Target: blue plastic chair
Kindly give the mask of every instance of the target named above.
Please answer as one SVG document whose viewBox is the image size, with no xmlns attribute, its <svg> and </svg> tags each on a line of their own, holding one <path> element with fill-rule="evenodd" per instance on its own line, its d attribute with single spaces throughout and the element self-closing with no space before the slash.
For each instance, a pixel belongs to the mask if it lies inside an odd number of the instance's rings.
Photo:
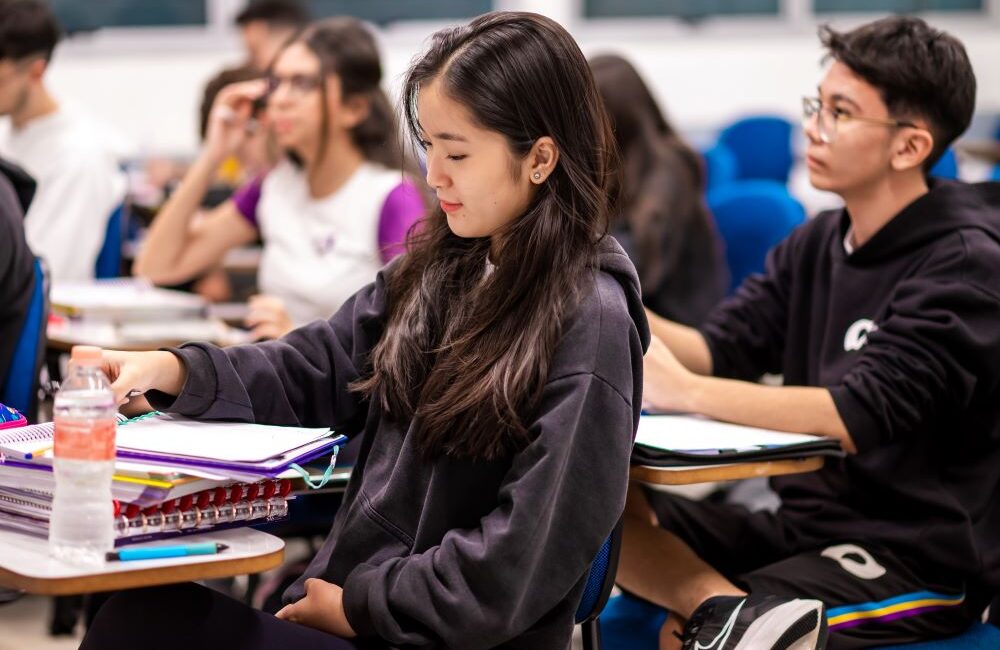
<svg viewBox="0 0 1000 650">
<path fill-rule="evenodd" d="M 996 164 L 993 168 L 990 178 L 990 180 L 996 181 L 1000 181 L 1000 164 Z"/>
<path fill-rule="evenodd" d="M 0 402 L 15 408 L 32 421 L 37 420 L 37 394 L 39 374 L 44 357 L 45 341 L 45 332 L 48 316 L 48 295 L 47 276 L 40 258 L 36 258 L 34 266 L 35 283 L 27 315 L 18 340 L 9 369 L 0 389 Z"/>
<path fill-rule="evenodd" d="M 954 150 L 949 147 L 931 169 L 929 175 L 934 177 L 952 180 L 958 180 L 958 172 L 957 159 Z"/>
<path fill-rule="evenodd" d="M 763 273 L 766 255 L 771 248 L 788 236 L 791 231 L 805 220 L 805 212 L 801 204 L 792 197 L 784 186 L 772 181 L 757 180 L 753 181 L 738 181 L 714 190 L 708 194 L 707 201 L 726 247 L 726 258 L 730 272 L 730 294 L 734 291 L 750 273 Z"/>
<path fill-rule="evenodd" d="M 114 278 L 121 275 L 123 228 L 125 209 L 125 204 L 120 204 L 112 213 L 109 219 L 105 239 L 95 264 L 95 277 L 99 279 Z"/>
<path fill-rule="evenodd" d="M 717 144 L 702 153 L 705 166 L 706 186 L 706 192 L 723 186 L 736 180 L 738 175 L 738 164 L 735 155 L 729 148 L 721 144 Z"/>
<path fill-rule="evenodd" d="M 739 179 L 764 179 L 786 184 L 794 162 L 792 143 L 793 124 L 783 117 L 775 116 L 761 115 L 739 119 L 722 130 L 717 141 L 728 148 L 736 156 Z"/>
<path fill-rule="evenodd" d="M 623 519 L 621 517 L 610 535 L 605 541 L 590 567 L 584 592 L 575 615 L 575 622 L 581 626 L 583 646 L 584 650 L 601 650 L 602 646 L 600 623 L 600 617 L 614 584 L 622 541 Z"/>
</svg>

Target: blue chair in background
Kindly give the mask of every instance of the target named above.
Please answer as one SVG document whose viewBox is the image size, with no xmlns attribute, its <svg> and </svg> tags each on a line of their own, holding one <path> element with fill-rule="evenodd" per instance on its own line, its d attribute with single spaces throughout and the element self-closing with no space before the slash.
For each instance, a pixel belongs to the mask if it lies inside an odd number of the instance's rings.
<svg viewBox="0 0 1000 650">
<path fill-rule="evenodd" d="M 19 337 L 7 375 L 0 386 L 0 403 L 14 407 L 23 414 L 32 422 L 37 421 L 37 410 L 39 374 L 44 357 L 45 343 L 45 330 L 48 318 L 48 291 L 47 276 L 40 258 L 36 258 L 34 266 L 35 283 L 27 315 Z"/>
<path fill-rule="evenodd" d="M 751 179 L 771 180 L 783 184 L 787 183 L 794 161 L 792 146 L 793 124 L 786 119 L 778 116 L 761 115 L 743 118 L 734 122 L 723 129 L 717 141 L 732 151 L 737 160 L 738 178 L 742 180 Z"/>
<path fill-rule="evenodd" d="M 621 546 L 624 519 L 620 518 L 612 532 L 605 541 L 590 567 L 584 592 L 575 615 L 575 622 L 581 626 L 583 646 L 584 650 L 602 650 L 602 638 L 599 618 L 604 608 L 614 584 Z"/>
<path fill-rule="evenodd" d="M 990 178 L 990 180 L 996 181 L 1000 181 L 1000 164 L 996 164 L 993 168 Z"/>
<path fill-rule="evenodd" d="M 95 277 L 99 279 L 113 278 L 121 276 L 123 232 L 126 208 L 124 202 L 114 210 L 109 219 L 105 239 L 95 264 Z"/>
<path fill-rule="evenodd" d="M 738 176 L 738 165 L 735 155 L 729 148 L 721 144 L 717 144 L 701 153 L 705 168 L 705 180 L 706 192 L 716 189 L 736 180 Z"/>
<path fill-rule="evenodd" d="M 946 639 L 909 644 L 883 647 L 879 650 L 921 650 L 995 650 L 1000 647 L 1000 629 L 990 624 L 978 623 L 973 626 L 966 632 L 960 635 Z"/>
<path fill-rule="evenodd" d="M 726 247 L 726 258 L 730 272 L 730 293 L 736 289 L 748 274 L 763 272 L 766 255 L 770 249 L 785 238 L 797 226 L 805 220 L 805 212 L 801 204 L 792 197 L 784 186 L 772 181 L 757 180 L 753 181 L 738 181 L 714 190 L 708 194 L 707 202 Z"/>
<path fill-rule="evenodd" d="M 931 169 L 929 175 L 934 177 L 951 180 L 958 180 L 958 174 L 957 158 L 953 149 L 949 147 Z"/>
</svg>

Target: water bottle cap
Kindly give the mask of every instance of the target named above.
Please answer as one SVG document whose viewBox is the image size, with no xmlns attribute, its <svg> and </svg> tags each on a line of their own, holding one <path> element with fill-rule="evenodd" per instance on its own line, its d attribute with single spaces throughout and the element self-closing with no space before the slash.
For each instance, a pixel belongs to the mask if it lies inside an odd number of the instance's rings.
<svg viewBox="0 0 1000 650">
<path fill-rule="evenodd" d="M 83 345 L 74 345 L 71 351 L 71 360 L 74 364 L 81 365 L 100 365 L 102 358 L 102 350 L 100 347 Z"/>
</svg>

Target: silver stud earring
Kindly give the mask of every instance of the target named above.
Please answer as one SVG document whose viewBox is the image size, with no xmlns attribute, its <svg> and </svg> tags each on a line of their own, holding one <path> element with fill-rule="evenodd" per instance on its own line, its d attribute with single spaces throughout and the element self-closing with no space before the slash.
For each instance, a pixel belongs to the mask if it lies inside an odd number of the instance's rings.
<svg viewBox="0 0 1000 650">
<path fill-rule="evenodd" d="M 533 178 L 536 180 L 540 180 L 541 178 L 541 173 L 536 171 L 535 173 L 534 171 Z"/>
</svg>

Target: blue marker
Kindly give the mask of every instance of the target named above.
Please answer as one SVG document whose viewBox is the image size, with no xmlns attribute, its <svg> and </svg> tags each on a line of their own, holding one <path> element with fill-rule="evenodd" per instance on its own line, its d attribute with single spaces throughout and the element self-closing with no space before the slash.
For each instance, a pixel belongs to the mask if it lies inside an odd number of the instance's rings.
<svg viewBox="0 0 1000 650">
<path fill-rule="evenodd" d="M 215 554 L 226 550 L 229 546 L 219 543 L 206 542 L 197 544 L 161 546 L 128 548 L 106 553 L 106 561 L 126 561 L 180 557 Z"/>
</svg>

